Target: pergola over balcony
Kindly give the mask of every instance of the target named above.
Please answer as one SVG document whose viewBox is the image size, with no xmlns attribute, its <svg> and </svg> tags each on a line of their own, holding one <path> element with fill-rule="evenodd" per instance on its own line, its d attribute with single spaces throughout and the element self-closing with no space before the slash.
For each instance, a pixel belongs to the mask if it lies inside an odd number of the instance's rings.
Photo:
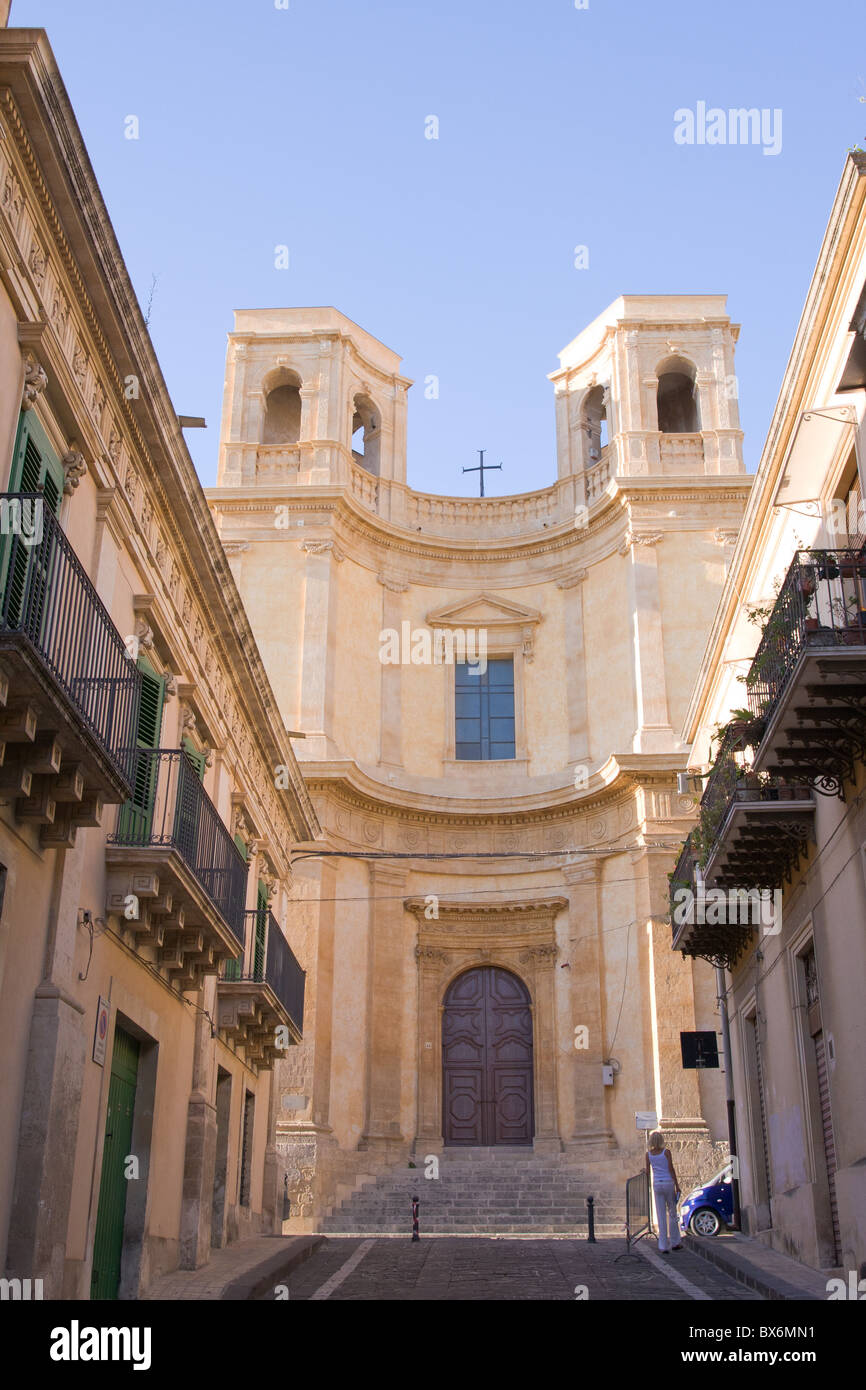
<svg viewBox="0 0 866 1390">
<path fill-rule="evenodd" d="M 791 783 L 809 784 L 822 794 L 844 795 L 844 783 L 855 776 L 856 763 L 866 761 L 866 554 L 862 549 L 800 550 L 794 558 L 771 613 L 746 681 L 749 707 L 764 727 L 752 764 L 757 771 L 767 770 Z"/>
</svg>

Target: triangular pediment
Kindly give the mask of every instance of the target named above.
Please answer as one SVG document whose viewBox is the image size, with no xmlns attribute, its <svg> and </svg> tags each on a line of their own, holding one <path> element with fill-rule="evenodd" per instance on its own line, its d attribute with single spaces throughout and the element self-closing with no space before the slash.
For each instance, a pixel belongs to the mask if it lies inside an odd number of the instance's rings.
<svg viewBox="0 0 866 1390">
<path fill-rule="evenodd" d="M 426 621 L 429 627 L 494 628 L 518 625 L 531 625 L 541 621 L 542 614 L 537 610 L 498 596 L 482 592 L 457 602 L 429 611 Z"/>
</svg>

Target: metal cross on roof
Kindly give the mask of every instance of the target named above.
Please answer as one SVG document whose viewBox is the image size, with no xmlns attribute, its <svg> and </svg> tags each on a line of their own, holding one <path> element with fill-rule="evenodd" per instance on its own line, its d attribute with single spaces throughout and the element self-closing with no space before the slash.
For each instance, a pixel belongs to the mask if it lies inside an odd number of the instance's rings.
<svg viewBox="0 0 866 1390">
<path fill-rule="evenodd" d="M 463 467 L 463 473 L 477 471 L 480 473 L 480 497 L 485 497 L 484 486 L 484 475 L 485 471 L 502 470 L 502 464 L 496 465 L 485 465 L 484 458 L 485 450 L 478 450 L 480 458 L 480 465 L 470 468 Z"/>
</svg>

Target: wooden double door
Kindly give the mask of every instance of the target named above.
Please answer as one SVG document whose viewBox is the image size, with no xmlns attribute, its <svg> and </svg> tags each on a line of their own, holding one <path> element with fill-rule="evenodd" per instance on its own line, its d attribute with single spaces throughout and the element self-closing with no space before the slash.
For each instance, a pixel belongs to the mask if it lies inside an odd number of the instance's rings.
<svg viewBox="0 0 866 1390">
<path fill-rule="evenodd" d="M 491 966 L 471 969 L 453 981 L 445 997 L 443 1016 L 443 1133 L 446 1146 L 531 1145 L 533 1137 L 533 1052 L 532 1015 L 528 991 L 522 981 L 505 969 Z"/>
</svg>

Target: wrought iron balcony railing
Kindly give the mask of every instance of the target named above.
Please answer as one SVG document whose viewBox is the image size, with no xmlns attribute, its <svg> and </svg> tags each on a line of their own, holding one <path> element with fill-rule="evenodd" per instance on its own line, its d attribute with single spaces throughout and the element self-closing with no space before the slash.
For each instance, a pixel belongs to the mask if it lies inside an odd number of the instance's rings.
<svg viewBox="0 0 866 1390">
<path fill-rule="evenodd" d="M 298 1030 L 302 1031 L 305 988 L 305 973 L 301 968 L 272 913 L 265 908 L 245 912 L 246 929 L 250 945 L 247 952 L 248 968 L 244 970 L 244 955 L 224 962 L 220 973 L 223 980 L 229 983 L 247 981 L 269 985 Z"/>
<path fill-rule="evenodd" d="M 137 749 L 133 758 L 133 798 L 118 809 L 116 831 L 108 839 L 108 845 L 126 847 L 153 847 L 174 849 L 222 916 L 239 944 L 243 944 L 245 896 L 248 866 L 203 787 L 195 765 L 184 750 Z"/>
<path fill-rule="evenodd" d="M 670 902 L 673 938 L 675 942 L 679 931 L 676 913 L 682 899 L 676 896 L 684 890 L 689 893 L 693 893 L 695 889 L 696 877 L 697 853 L 693 842 L 694 832 L 690 832 L 683 844 L 675 869 L 669 878 L 670 886 Z"/>
<path fill-rule="evenodd" d="M 746 680 L 748 706 L 757 717 L 768 718 L 783 693 L 805 648 L 866 646 L 866 553 L 853 549 L 798 551 L 787 573 L 767 623 Z"/>
<path fill-rule="evenodd" d="M 5 494 L 0 497 L 0 649 L 24 640 L 42 671 L 62 693 L 77 719 L 100 746 L 101 753 L 124 785 L 131 790 L 133 752 L 142 678 L 128 655 L 122 639 L 60 525 L 41 494 Z"/>
<path fill-rule="evenodd" d="M 755 828 L 759 823 L 769 827 L 770 823 L 760 818 L 777 806 L 795 802 L 812 804 L 811 791 L 807 787 L 790 783 L 782 776 L 753 772 L 747 762 L 738 763 L 735 754 L 740 748 L 740 736 L 732 731 L 723 740 L 700 803 L 700 824 L 691 841 L 698 851 L 700 867 L 723 886 L 778 888 L 802 848 L 803 835 L 792 835 L 780 817 L 772 822 L 778 828 L 759 833 Z M 715 875 L 711 873 L 734 813 L 743 810 L 750 829 L 748 833 L 737 837 L 743 841 L 735 854 L 729 853 L 727 866 Z M 806 808 L 801 808 L 794 814 L 802 820 Z"/>
</svg>

